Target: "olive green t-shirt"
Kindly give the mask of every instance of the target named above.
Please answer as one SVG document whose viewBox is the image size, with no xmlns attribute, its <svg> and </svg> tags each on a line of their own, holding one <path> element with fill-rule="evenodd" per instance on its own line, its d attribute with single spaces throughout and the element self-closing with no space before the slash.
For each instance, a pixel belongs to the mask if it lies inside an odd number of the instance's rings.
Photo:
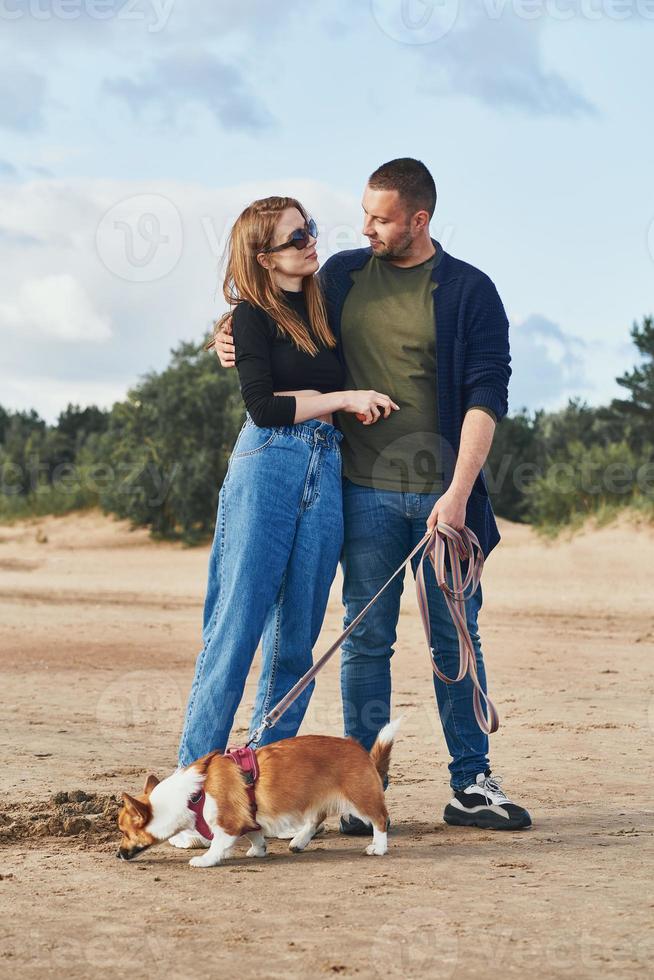
<svg viewBox="0 0 654 980">
<path fill-rule="evenodd" d="M 426 261 L 410 268 L 401 268 L 373 256 L 362 269 L 352 272 L 353 285 L 345 301 L 341 321 L 341 337 L 346 368 L 345 389 L 372 389 L 390 396 L 400 409 L 366 427 L 352 413 L 338 412 L 338 425 L 344 435 L 342 444 L 343 474 L 354 483 L 375 488 L 408 492 L 433 493 L 444 489 L 438 426 L 436 356 L 436 336 L 433 292 L 437 284 L 430 279 L 437 253 Z"/>
</svg>

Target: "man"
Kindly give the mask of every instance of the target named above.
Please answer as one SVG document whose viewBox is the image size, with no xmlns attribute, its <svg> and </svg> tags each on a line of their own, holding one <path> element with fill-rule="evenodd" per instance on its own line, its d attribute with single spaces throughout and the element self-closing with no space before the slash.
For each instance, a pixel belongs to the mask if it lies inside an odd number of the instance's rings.
<svg viewBox="0 0 654 980">
<path fill-rule="evenodd" d="M 345 540 L 342 552 L 344 627 L 350 623 L 390 577 L 426 532 L 440 520 L 459 530 L 466 524 L 477 536 L 486 557 L 500 539 L 488 495 L 482 467 L 490 450 L 496 423 L 506 414 L 510 361 L 507 318 L 496 288 L 486 274 L 448 254 L 428 233 L 436 202 L 436 184 L 423 162 L 404 157 L 382 165 L 370 176 L 363 195 L 364 233 L 371 247 L 338 252 L 325 263 L 321 273 L 332 330 L 339 336 L 347 372 L 344 388 L 387 391 L 401 409 L 364 427 L 353 414 L 337 413 L 342 433 Z M 443 817 L 450 824 L 519 830 L 532 825 L 528 811 L 508 799 L 489 770 L 488 739 L 475 720 L 470 676 L 449 686 L 434 675 L 434 687 L 450 759 L 452 797 Z M 403 574 L 397 577 L 343 644 L 341 681 L 346 733 L 370 748 L 378 732 L 390 718 L 391 662 L 403 587 Z M 425 563 L 429 616 L 436 665 L 448 676 L 457 676 L 459 659 L 457 635 L 430 565 Z M 486 680 L 477 624 L 482 598 L 481 586 L 466 603 L 467 624 L 475 648 L 478 677 L 485 692 Z M 234 365 L 233 341 L 227 333 L 217 335 L 216 350 L 224 367 Z M 342 833 L 367 834 L 369 829 L 351 815 L 341 820 Z M 414 576 L 419 559 L 412 559 Z"/>
</svg>

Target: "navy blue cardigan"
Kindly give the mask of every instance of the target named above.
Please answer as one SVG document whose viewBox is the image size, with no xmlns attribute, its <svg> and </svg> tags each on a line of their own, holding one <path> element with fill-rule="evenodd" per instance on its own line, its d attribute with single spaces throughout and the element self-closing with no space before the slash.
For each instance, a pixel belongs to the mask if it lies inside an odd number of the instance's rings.
<svg viewBox="0 0 654 980">
<path fill-rule="evenodd" d="M 432 277 L 437 286 L 433 293 L 435 318 L 438 397 L 438 428 L 442 441 L 445 487 L 449 486 L 454 472 L 464 414 L 472 406 L 486 406 L 494 412 L 499 422 L 508 412 L 508 382 L 511 375 L 507 316 L 495 286 L 488 276 L 471 265 L 448 254 L 439 243 L 432 239 L 437 252 Z M 371 247 L 340 252 L 329 258 L 321 270 L 320 276 L 325 294 L 330 324 L 340 343 L 341 317 L 345 300 L 353 282 L 350 273 L 363 267 L 373 255 Z M 466 523 L 478 537 L 484 554 L 488 555 L 500 538 L 488 494 L 483 469 L 475 481 L 467 504 Z"/>
</svg>

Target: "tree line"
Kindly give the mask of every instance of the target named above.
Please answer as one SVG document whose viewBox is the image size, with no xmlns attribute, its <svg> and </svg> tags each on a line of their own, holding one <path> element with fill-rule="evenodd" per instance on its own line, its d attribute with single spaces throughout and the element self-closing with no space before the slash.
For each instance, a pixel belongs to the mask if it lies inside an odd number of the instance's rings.
<svg viewBox="0 0 654 980">
<path fill-rule="evenodd" d="M 244 416 L 236 372 L 222 370 L 215 359 L 192 342 L 184 342 L 171 352 L 171 360 L 164 372 L 147 374 L 110 410 L 69 405 L 50 426 L 34 411 L 11 411 L 0 407 L 0 520 L 6 522 L 18 518 L 95 507 L 130 521 L 133 526 L 148 526 L 153 536 L 183 540 L 190 545 L 205 540 L 213 533 L 218 492 L 225 475 L 229 456 Z M 616 380 L 625 396 L 596 408 L 576 399 L 557 412 L 522 410 L 505 418 L 498 427 L 484 472 L 497 515 L 553 532 L 594 514 L 603 519 L 628 506 L 654 519 L 654 320 L 650 315 L 632 326 L 631 335 L 641 362 Z"/>
</svg>

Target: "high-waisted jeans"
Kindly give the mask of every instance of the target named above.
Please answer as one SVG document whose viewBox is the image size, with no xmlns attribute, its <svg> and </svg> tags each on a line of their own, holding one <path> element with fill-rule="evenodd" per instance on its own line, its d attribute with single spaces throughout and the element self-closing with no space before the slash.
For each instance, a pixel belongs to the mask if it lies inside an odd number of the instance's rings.
<svg viewBox="0 0 654 980">
<path fill-rule="evenodd" d="M 344 478 L 343 491 L 345 534 L 342 562 L 344 580 L 343 599 L 346 610 L 344 627 L 348 626 L 408 555 L 425 533 L 427 519 L 439 495 L 382 490 L 357 485 Z M 391 684 L 391 660 L 394 650 L 404 575 L 402 571 L 343 643 L 341 681 L 346 733 L 370 748 L 379 730 L 390 718 Z M 449 685 L 434 676 L 434 687 L 444 733 L 450 756 L 451 787 L 463 789 L 488 767 L 488 737 L 480 729 L 474 716 L 472 683 L 468 674 L 459 682 Z M 457 676 L 459 661 L 457 634 L 441 591 L 437 587 L 433 568 L 428 560 L 424 563 L 431 635 L 437 666 L 449 677 Z M 482 688 L 486 691 L 486 680 L 477 622 L 478 613 L 482 604 L 482 590 L 480 585 L 477 592 L 466 601 L 466 620 L 476 656 L 477 671 Z M 430 671 L 426 641 L 420 624 L 418 642 L 424 648 L 425 670 Z M 419 553 L 411 561 L 414 576 L 418 565 Z"/>
<path fill-rule="evenodd" d="M 210 557 L 203 620 L 203 647 L 197 658 L 178 755 L 180 767 L 216 749 L 224 752 L 256 649 L 262 640 L 262 665 L 250 727 L 251 736 L 266 715 L 312 664 L 312 649 L 319 635 L 343 543 L 342 481 L 340 443 L 343 434 L 332 425 L 315 419 L 294 425 L 268 428 L 255 425 L 248 413 L 229 460 L 228 471 L 219 494 L 216 526 Z M 314 687 L 313 681 L 273 728 L 265 730 L 257 746 L 297 734 Z"/>
</svg>

